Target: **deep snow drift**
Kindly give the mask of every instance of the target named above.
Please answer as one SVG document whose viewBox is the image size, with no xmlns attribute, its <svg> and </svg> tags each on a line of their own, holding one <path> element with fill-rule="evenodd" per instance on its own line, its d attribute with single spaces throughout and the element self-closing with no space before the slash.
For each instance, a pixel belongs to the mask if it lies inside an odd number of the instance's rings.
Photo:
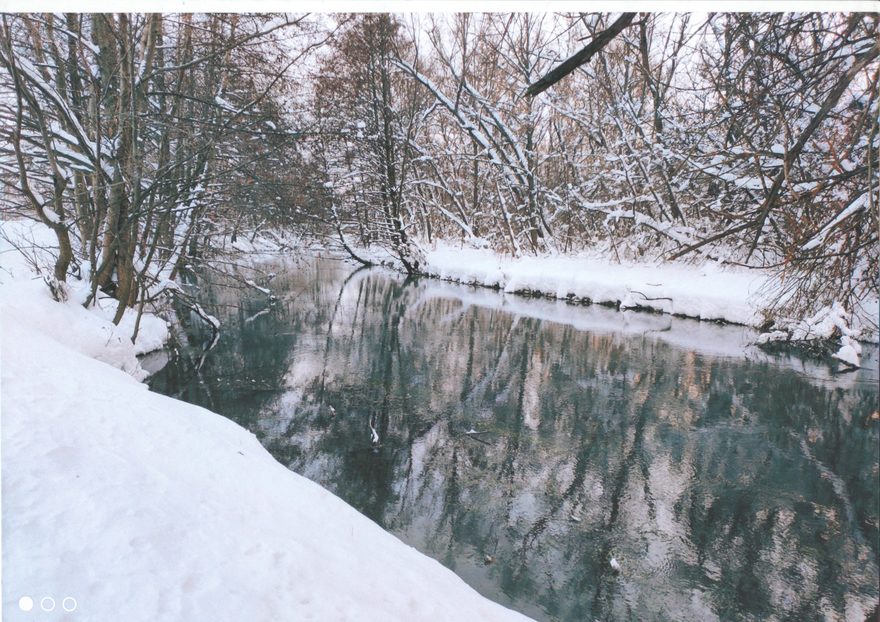
<svg viewBox="0 0 880 622">
<path fill-rule="evenodd" d="M 48 288 L 36 272 L 37 268 L 44 274 L 51 274 L 52 253 L 57 247 L 53 233 L 44 225 L 28 221 L 9 221 L 0 223 L 0 292 L 7 316 L 25 319 L 42 332 L 78 351 L 123 370 L 141 381 L 148 375 L 140 366 L 136 357 L 162 347 L 169 337 L 166 321 L 146 311 L 140 318 L 137 340 L 133 345 L 131 339 L 138 318 L 135 309 L 127 309 L 120 324 L 116 326 L 111 321 L 116 310 L 116 300 L 100 295 L 90 309 L 84 309 L 80 303 L 89 295 L 89 285 L 85 280 L 69 279 L 67 289 L 70 304 L 53 304 Z"/>
<path fill-rule="evenodd" d="M 9 278 L 8 254 L 4 254 L 0 291 L 2 379 L 3 613 L 17 620 L 19 598 L 29 596 L 36 602 L 34 616 L 47 595 L 58 603 L 52 619 L 149 621 L 394 620 L 521 620 L 526 618 L 481 597 L 449 570 L 407 546 L 319 486 L 287 470 L 269 455 L 250 432 L 207 410 L 152 393 L 130 375 L 142 373 L 130 364 L 134 347 L 113 330 L 107 331 L 102 318 L 74 303 L 53 302 L 41 281 Z M 69 596 L 76 600 L 76 614 L 63 614 L 60 603 Z"/>
</svg>

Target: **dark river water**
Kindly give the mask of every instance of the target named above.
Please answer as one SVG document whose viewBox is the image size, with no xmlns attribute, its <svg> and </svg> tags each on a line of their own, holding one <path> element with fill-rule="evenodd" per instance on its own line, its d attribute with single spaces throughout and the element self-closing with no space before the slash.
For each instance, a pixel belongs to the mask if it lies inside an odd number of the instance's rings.
<svg viewBox="0 0 880 622">
<path fill-rule="evenodd" d="M 756 335 L 745 328 L 513 296 L 426 279 L 412 280 L 381 270 L 359 270 L 334 259 L 304 259 L 242 276 L 272 289 L 276 302 L 251 286 L 214 276 L 200 281 L 196 296 L 223 323 L 219 342 L 205 355 L 200 351 L 211 335 L 194 317 L 183 317 L 183 343 L 150 382 L 152 389 L 217 411 L 252 431 L 279 461 L 332 491 L 398 537 L 448 566 L 483 595 L 540 620 L 864 620 L 874 612 L 878 597 L 879 424 L 870 417 L 878 408 L 877 352 L 869 350 L 866 371 L 835 375 L 825 365 L 762 353 L 746 345 Z M 161 366 L 161 353 L 144 364 Z"/>
</svg>

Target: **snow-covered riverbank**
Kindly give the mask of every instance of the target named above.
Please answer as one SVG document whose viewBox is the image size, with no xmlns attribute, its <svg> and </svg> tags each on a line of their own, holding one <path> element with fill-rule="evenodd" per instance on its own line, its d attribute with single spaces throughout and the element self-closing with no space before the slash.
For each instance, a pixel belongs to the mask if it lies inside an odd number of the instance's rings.
<svg viewBox="0 0 880 622">
<path fill-rule="evenodd" d="M 53 302 L 45 285 L 27 274 L 11 253 L 3 253 L 0 293 L 0 332 L 2 336 L 2 435 L 3 611 L 10 619 L 19 614 L 19 599 L 30 596 L 37 610 L 54 598 L 56 619 L 149 621 L 398 620 L 513 620 L 525 618 L 483 598 L 449 570 L 407 546 L 324 489 L 286 469 L 271 457 L 252 434 L 215 413 L 150 392 L 134 378 L 142 375 L 134 357 L 135 347 L 105 320 L 74 302 Z M 60 609 L 73 603 L 77 613 L 66 617 Z"/>
<path fill-rule="evenodd" d="M 857 313 L 847 314 L 838 303 L 828 305 L 809 318 L 771 318 L 766 314 L 775 289 L 782 287 L 778 277 L 758 270 L 737 269 L 710 262 L 699 265 L 672 263 L 625 264 L 590 256 L 543 256 L 505 257 L 486 249 L 462 248 L 438 243 L 433 250 L 426 251 L 423 270 L 427 275 L 455 282 L 495 288 L 507 293 L 532 295 L 609 305 L 622 309 L 638 309 L 704 320 L 719 321 L 760 328 L 773 324 L 773 331 L 760 336 L 759 341 L 786 340 L 828 340 L 836 342 L 837 352 L 831 356 L 849 365 L 859 366 L 861 347 L 856 340 L 877 341 L 877 315 L 880 305 L 876 297 L 866 301 Z"/>
<path fill-rule="evenodd" d="M 426 272 L 442 279 L 499 288 L 508 293 L 531 293 L 562 299 L 587 300 L 594 303 L 618 305 L 622 308 L 637 308 L 707 320 L 719 320 L 756 327 L 763 323 L 760 308 L 763 290 L 768 286 L 767 277 L 754 272 L 723 270 L 713 263 L 697 267 L 680 264 L 635 265 L 615 264 L 598 258 L 569 256 L 505 257 L 485 249 L 470 249 L 439 245 L 436 249 L 426 253 Z"/>
</svg>

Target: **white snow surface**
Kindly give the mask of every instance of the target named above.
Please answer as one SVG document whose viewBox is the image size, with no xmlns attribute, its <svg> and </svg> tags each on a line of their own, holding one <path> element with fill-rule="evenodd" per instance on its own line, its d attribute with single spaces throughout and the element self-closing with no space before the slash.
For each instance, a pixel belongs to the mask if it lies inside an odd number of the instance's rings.
<svg viewBox="0 0 880 622">
<path fill-rule="evenodd" d="M 6 313 L 14 323 L 26 317 L 43 332 L 72 348 L 127 372 L 141 381 L 148 375 L 140 366 L 136 357 L 162 348 L 170 336 L 166 321 L 147 311 L 140 316 L 137 339 L 133 344 L 131 340 L 138 317 L 136 310 L 127 308 L 118 326 L 111 323 L 118 305 L 117 300 L 101 295 L 88 311 L 82 305 L 89 292 L 88 282 L 70 278 L 66 286 L 68 301 L 63 304 L 54 302 L 44 282 L 35 274 L 34 269 L 16 247 L 23 249 L 44 273 L 52 273 L 48 266 L 53 261 L 51 250 L 55 242 L 53 233 L 44 225 L 27 221 L 5 221 L 0 226 L 0 289 Z M 77 325 L 77 330 L 68 330 L 71 323 Z"/>
<path fill-rule="evenodd" d="M 487 249 L 473 249 L 439 245 L 435 250 L 426 251 L 426 272 L 443 279 L 459 282 L 497 287 L 506 292 L 532 292 L 557 298 L 587 298 L 596 303 L 620 303 L 622 308 L 640 307 L 662 312 L 709 320 L 721 320 L 751 326 L 759 326 L 764 322 L 760 312 L 760 294 L 767 281 L 767 276 L 744 270 L 728 270 L 714 264 L 695 266 L 680 264 L 613 264 L 606 259 L 584 256 L 545 256 L 512 258 L 500 256 Z"/>
<path fill-rule="evenodd" d="M 844 336 L 841 340 L 843 344 L 837 352 L 831 356 L 853 367 L 860 367 L 860 360 L 861 346 L 855 341 L 848 337 Z"/>
<path fill-rule="evenodd" d="M 13 619 L 21 596 L 77 599 L 77 612 L 54 619 L 213 622 L 294 620 L 522 620 L 527 619 L 482 597 L 448 569 L 404 544 L 321 487 L 293 473 L 272 458 L 251 433 L 213 412 L 150 392 L 117 364 L 132 353 L 107 332 L 104 319 L 74 303 L 53 302 L 41 280 L 10 278 L 6 271 L 0 289 L 0 347 L 2 366 L 3 613 Z"/>
<path fill-rule="evenodd" d="M 165 320 L 146 314 L 142 317 L 138 340 L 134 345 L 130 339 L 136 317 L 134 312 L 128 311 L 117 327 L 103 315 L 108 313 L 107 309 L 87 310 L 72 300 L 66 303 L 59 303 L 52 300 L 47 287 L 41 280 L 21 281 L 1 284 L 3 330 L 12 330 L 26 322 L 38 331 L 66 346 L 127 373 L 141 381 L 149 375 L 140 367 L 137 356 L 162 347 L 168 338 L 168 329 Z"/>
</svg>

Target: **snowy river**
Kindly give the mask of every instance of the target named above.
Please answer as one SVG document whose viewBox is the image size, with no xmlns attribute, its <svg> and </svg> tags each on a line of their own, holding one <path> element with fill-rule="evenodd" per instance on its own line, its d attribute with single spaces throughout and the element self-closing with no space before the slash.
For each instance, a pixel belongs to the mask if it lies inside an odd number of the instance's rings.
<svg viewBox="0 0 880 622">
<path fill-rule="evenodd" d="M 213 276 L 200 281 L 196 296 L 223 323 L 219 342 L 207 353 L 200 352 L 211 333 L 193 317 L 184 317 L 184 342 L 150 381 L 152 389 L 212 409 L 251 430 L 279 461 L 329 489 L 408 544 L 447 565 L 483 595 L 540 620 L 865 619 L 878 599 L 878 492 L 880 423 L 870 417 L 878 408 L 877 350 L 866 348 L 865 370 L 835 376 L 823 365 L 791 357 L 766 355 L 747 345 L 756 334 L 742 327 L 512 296 L 428 279 L 409 279 L 380 269 L 362 270 L 332 259 L 303 259 L 242 276 L 272 290 L 277 300 L 246 284 Z M 158 367 L 166 353 L 144 362 Z"/>
</svg>

